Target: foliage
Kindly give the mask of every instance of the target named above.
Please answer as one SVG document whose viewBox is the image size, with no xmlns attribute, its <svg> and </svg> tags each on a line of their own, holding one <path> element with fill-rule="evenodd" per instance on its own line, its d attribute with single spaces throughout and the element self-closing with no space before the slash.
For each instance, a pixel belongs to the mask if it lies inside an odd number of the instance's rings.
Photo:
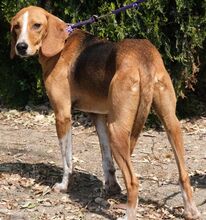
<svg viewBox="0 0 206 220">
<path fill-rule="evenodd" d="M 162 55 L 167 68 L 171 75 L 178 96 L 184 96 L 186 90 L 193 90 L 196 82 L 200 64 L 199 60 L 203 60 L 204 53 L 199 52 L 206 49 L 202 47 L 206 37 L 206 1 L 182 0 L 171 0 L 167 1 L 161 0 L 147 0 L 139 6 L 139 10 L 133 9 L 127 11 L 116 16 L 113 15 L 97 23 L 83 28 L 97 35 L 115 41 L 125 38 L 148 38 L 158 48 Z M 16 1 L 2 0 L 0 8 L 0 30 L 3 30 L 1 34 L 0 51 L 0 95 L 2 100 L 6 103 L 19 104 L 24 105 L 29 101 L 41 101 L 44 96 L 41 84 L 41 70 L 35 59 L 22 60 L 16 59 L 10 62 L 9 55 L 9 22 L 12 16 L 22 7 L 32 4 L 41 6 L 68 22 L 73 23 L 89 18 L 92 14 L 102 15 L 124 5 L 133 2 L 130 0 L 119 0 L 105 1 L 101 0 L 97 1 L 93 0 L 75 0 L 55 1 L 46 0 L 42 1 L 32 0 L 27 1 L 25 0 Z"/>
</svg>

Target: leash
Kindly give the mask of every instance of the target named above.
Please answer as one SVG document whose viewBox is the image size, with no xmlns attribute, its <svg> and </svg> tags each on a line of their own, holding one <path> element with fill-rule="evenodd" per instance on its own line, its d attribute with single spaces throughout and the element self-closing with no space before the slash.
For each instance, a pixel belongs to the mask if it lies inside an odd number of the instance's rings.
<svg viewBox="0 0 206 220">
<path fill-rule="evenodd" d="M 121 12 L 126 11 L 128 9 L 134 8 L 138 9 L 140 4 L 146 0 L 139 0 L 137 1 L 132 3 L 118 9 L 112 11 L 104 15 L 99 16 L 95 15 L 94 15 L 88 19 L 84 21 L 81 21 L 75 24 L 68 24 L 67 32 L 72 33 L 74 29 L 84 26 L 88 24 L 91 24 L 99 21 L 100 20 L 105 18 L 114 14 L 115 15 L 116 15 Z"/>
</svg>

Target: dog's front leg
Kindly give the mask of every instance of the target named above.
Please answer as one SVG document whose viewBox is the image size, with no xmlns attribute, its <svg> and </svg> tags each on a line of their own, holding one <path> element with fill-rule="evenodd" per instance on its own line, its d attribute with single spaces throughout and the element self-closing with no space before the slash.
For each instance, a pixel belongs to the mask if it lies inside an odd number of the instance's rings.
<svg viewBox="0 0 206 220">
<path fill-rule="evenodd" d="M 63 175 L 62 182 L 60 183 L 56 183 L 54 187 L 54 190 L 57 192 L 66 192 L 69 183 L 69 179 L 72 173 L 72 151 L 71 124 L 71 115 L 67 116 L 63 113 L 59 113 L 57 114 L 56 115 L 56 125 L 57 133 L 61 150 L 62 155 L 63 167 Z"/>
</svg>

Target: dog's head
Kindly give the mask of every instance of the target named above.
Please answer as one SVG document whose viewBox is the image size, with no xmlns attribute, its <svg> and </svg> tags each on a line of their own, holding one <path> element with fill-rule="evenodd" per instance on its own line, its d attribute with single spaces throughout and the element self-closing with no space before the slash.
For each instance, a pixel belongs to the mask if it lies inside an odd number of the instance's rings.
<svg viewBox="0 0 206 220">
<path fill-rule="evenodd" d="M 28 57 L 37 54 L 40 49 L 42 54 L 48 57 L 54 56 L 62 50 L 64 46 L 66 38 L 69 36 L 66 30 L 67 25 L 63 21 L 49 13 L 43 9 L 35 6 L 29 6 L 31 7 L 24 8 L 17 13 L 12 19 L 11 24 L 11 32 L 12 36 L 11 43 L 11 51 L 10 55 L 12 59 L 16 55 L 23 57 Z"/>
</svg>

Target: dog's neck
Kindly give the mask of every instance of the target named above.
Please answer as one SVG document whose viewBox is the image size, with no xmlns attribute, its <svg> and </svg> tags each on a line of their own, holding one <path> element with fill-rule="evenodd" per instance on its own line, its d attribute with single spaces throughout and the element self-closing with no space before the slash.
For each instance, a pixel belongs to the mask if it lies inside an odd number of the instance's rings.
<svg viewBox="0 0 206 220">
<path fill-rule="evenodd" d="M 46 79 L 51 72 L 54 68 L 54 67 L 58 61 L 60 56 L 61 52 L 56 55 L 51 57 L 47 57 L 42 54 L 41 49 L 39 52 L 39 62 L 41 65 L 43 73 L 43 79 L 46 80 Z"/>
</svg>

